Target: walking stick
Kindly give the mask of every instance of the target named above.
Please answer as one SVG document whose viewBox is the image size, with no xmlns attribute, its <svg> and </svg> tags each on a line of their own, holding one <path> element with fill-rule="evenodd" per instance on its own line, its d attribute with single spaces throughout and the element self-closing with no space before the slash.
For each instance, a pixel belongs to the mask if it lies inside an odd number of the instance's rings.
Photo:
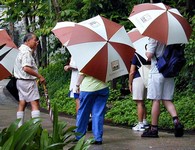
<svg viewBox="0 0 195 150">
<path fill-rule="evenodd" d="M 48 95 L 48 91 L 45 84 L 43 84 L 44 91 L 45 99 L 46 97 L 47 109 L 48 109 L 51 122 L 53 122 L 53 112 L 51 108 L 50 101 Z"/>
</svg>

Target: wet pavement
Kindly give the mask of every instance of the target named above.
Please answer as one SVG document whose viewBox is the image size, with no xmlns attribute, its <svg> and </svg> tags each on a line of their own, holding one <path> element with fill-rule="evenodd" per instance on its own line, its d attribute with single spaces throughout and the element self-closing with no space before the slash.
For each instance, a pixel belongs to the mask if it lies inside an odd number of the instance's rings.
<svg viewBox="0 0 195 150">
<path fill-rule="evenodd" d="M 195 135 L 193 134 L 185 134 L 184 137 L 180 138 L 176 138 L 173 133 L 163 132 L 159 132 L 159 138 L 141 138 L 141 132 L 135 132 L 130 129 L 131 128 L 125 128 L 107 125 L 104 125 L 104 129 L 103 144 L 101 145 L 93 145 L 88 149 L 91 150 L 195 150 Z M 17 105 L 18 105 L 16 100 L 12 97 L 5 87 L 9 80 L 5 79 L 7 80 L 4 80 L 0 81 L 0 131 L 4 128 L 9 126 L 16 118 Z M 50 131 L 51 129 L 52 131 L 52 124 L 49 118 L 49 115 L 43 111 L 41 112 L 41 116 L 43 119 L 42 126 Z M 75 119 L 59 115 L 59 120 L 66 121 L 71 127 L 71 125 L 75 125 Z M 25 114 L 25 120 L 31 119 L 30 118 L 30 109 L 26 109 Z M 86 138 L 92 137 L 92 133 L 88 132 L 86 136 Z"/>
</svg>

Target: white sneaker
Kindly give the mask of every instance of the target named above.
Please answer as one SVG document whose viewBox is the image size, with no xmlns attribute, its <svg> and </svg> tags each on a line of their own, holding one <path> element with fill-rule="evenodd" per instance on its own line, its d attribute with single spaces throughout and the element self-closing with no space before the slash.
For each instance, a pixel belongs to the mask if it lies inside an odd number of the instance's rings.
<svg viewBox="0 0 195 150">
<path fill-rule="evenodd" d="M 136 126 L 132 128 L 132 130 L 137 131 L 144 131 L 145 129 L 143 124 L 137 124 Z"/>
</svg>

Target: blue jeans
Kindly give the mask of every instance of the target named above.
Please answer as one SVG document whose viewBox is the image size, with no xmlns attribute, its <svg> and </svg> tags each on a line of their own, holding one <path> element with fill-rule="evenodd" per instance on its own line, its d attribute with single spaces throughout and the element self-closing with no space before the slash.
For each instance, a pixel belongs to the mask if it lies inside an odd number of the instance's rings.
<svg viewBox="0 0 195 150">
<path fill-rule="evenodd" d="M 78 141 L 82 136 L 86 134 L 87 126 L 89 121 L 90 113 L 92 113 L 92 131 L 94 136 L 94 140 L 97 141 L 102 141 L 103 132 L 103 128 L 105 112 L 106 103 L 109 95 L 109 89 L 107 88 L 105 88 L 100 90 L 92 92 L 87 92 L 81 91 L 80 94 L 79 98 L 80 102 L 80 106 L 77 115 L 76 125 L 77 127 L 76 132 L 81 133 L 81 135 L 75 137 Z"/>
</svg>

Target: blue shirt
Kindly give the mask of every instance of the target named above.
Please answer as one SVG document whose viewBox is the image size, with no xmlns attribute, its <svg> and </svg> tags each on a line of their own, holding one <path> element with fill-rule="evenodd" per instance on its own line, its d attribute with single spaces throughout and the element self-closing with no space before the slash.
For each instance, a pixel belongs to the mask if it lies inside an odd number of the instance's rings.
<svg viewBox="0 0 195 150">
<path fill-rule="evenodd" d="M 143 65 L 149 65 L 152 63 L 149 61 L 147 61 L 142 57 L 138 54 L 136 52 L 137 56 L 135 54 L 132 60 L 132 64 L 136 66 L 136 70 L 133 78 L 141 77 L 140 76 L 138 69 L 142 66 L 141 65 L 137 57 L 138 56 Z"/>
</svg>

